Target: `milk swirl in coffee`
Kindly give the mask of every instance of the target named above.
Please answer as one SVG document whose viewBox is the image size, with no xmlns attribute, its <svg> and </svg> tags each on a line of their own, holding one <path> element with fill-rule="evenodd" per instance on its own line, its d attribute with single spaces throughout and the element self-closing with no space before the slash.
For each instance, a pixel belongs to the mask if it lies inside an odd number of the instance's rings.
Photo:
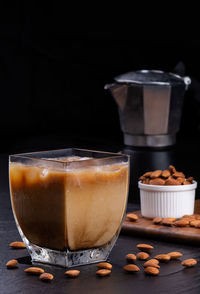
<svg viewBox="0 0 200 294">
<path fill-rule="evenodd" d="M 12 204 L 16 218 L 26 238 L 32 243 L 39 246 L 51 249 L 63 251 L 67 249 L 74 250 L 84 249 L 102 246 L 110 241 L 118 231 L 123 215 L 126 203 L 128 184 L 128 167 L 127 163 L 122 163 L 67 169 L 63 171 L 48 167 L 27 165 L 15 162 L 10 164 L 10 183 Z M 57 158 L 53 160 L 64 161 L 85 160 L 89 158 L 73 157 L 68 157 L 64 159 Z"/>
</svg>

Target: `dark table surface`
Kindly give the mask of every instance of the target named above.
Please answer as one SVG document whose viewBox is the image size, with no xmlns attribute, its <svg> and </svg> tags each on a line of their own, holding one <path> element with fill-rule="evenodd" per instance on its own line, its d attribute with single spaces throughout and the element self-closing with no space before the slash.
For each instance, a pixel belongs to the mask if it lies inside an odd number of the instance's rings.
<svg viewBox="0 0 200 294">
<path fill-rule="evenodd" d="M 29 266 L 30 262 L 26 249 L 16 250 L 9 248 L 9 243 L 20 239 L 13 217 L 10 202 L 8 184 L 8 154 L 0 154 L 0 238 L 1 242 L 0 249 L 0 294 L 23 293 L 27 294 L 38 293 L 36 294 L 45 293 L 51 294 L 56 293 L 62 294 L 63 293 L 128 293 L 166 293 L 170 292 L 177 293 L 200 293 L 200 248 L 198 247 L 181 244 L 169 243 L 157 240 L 148 240 L 144 238 L 133 236 L 120 235 L 120 236 L 110 255 L 109 260 L 113 265 L 112 276 L 101 278 L 96 277 L 96 265 L 92 265 L 79 267 L 81 274 L 77 279 L 67 279 L 64 275 L 65 269 L 59 267 L 43 266 L 44 269 L 54 275 L 54 280 L 50 283 L 44 283 L 39 281 L 38 277 L 29 276 L 24 273 L 24 269 Z M 181 251 L 184 256 L 180 259 L 196 258 L 198 262 L 197 267 L 186 269 L 182 267 L 180 261 L 171 261 L 167 264 L 161 264 L 160 276 L 146 276 L 143 271 L 143 262 L 137 260 L 137 264 L 142 270 L 134 275 L 127 274 L 123 271 L 123 267 L 126 263 L 125 259 L 125 255 L 130 252 L 137 253 L 136 245 L 139 243 L 151 243 L 155 248 L 152 253 L 152 257 L 157 254 L 162 253 L 167 253 L 171 251 Z M 17 259 L 19 263 L 18 269 L 12 270 L 6 269 L 5 263 L 11 259 Z M 128 204 L 128 210 L 138 209 L 138 205 L 132 204 Z"/>
</svg>

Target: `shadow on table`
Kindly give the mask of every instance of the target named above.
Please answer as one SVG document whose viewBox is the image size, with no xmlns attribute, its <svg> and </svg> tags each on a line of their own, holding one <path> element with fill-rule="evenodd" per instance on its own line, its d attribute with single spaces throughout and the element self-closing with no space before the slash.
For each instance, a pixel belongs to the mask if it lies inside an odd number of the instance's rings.
<svg viewBox="0 0 200 294">
<path fill-rule="evenodd" d="M 23 264 L 32 265 L 31 258 L 30 256 L 27 256 L 23 257 L 17 258 L 19 264 Z"/>
</svg>

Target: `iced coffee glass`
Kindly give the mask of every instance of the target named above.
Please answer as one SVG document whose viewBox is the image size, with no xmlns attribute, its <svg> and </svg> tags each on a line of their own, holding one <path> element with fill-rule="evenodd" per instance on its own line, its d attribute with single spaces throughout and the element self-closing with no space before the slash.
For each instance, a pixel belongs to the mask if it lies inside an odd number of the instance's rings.
<svg viewBox="0 0 200 294">
<path fill-rule="evenodd" d="M 106 260 L 110 252 L 118 237 L 126 206 L 128 190 L 129 176 L 129 159 L 127 155 L 86 150 L 76 149 L 59 150 L 12 155 L 9 158 L 9 167 L 10 189 L 12 207 L 18 230 L 31 256 L 33 262 L 38 262 L 59 265 L 68 267 L 92 263 Z"/>
</svg>

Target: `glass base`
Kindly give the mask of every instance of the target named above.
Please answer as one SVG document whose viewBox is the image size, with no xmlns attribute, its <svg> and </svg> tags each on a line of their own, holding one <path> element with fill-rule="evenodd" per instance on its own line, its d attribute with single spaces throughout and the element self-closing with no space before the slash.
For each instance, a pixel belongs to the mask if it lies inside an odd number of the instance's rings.
<svg viewBox="0 0 200 294">
<path fill-rule="evenodd" d="M 116 240 L 116 236 L 108 243 L 103 246 L 96 248 L 86 249 L 88 250 L 71 251 L 67 250 L 63 252 L 64 251 L 58 251 L 41 247 L 31 243 L 24 237 L 23 239 L 27 247 L 29 254 L 31 255 L 32 263 L 42 263 L 61 266 L 64 267 L 71 267 L 90 264 L 93 263 L 104 261 L 106 261 L 109 255 Z"/>
<path fill-rule="evenodd" d="M 99 262 L 106 261 L 118 237 L 120 231 L 121 225 L 120 227 L 112 239 L 106 244 L 97 248 L 84 249 L 84 250 L 71 251 L 67 249 L 66 251 L 58 251 L 46 248 L 41 247 L 32 243 L 26 238 L 18 224 L 18 222 L 16 221 L 19 232 L 22 238 L 31 257 L 32 263 L 42 263 L 59 266 L 66 267 L 71 267 L 90 264 Z"/>
<path fill-rule="evenodd" d="M 70 267 L 84 265 L 93 263 L 107 260 L 107 258 L 110 252 L 110 244 L 106 244 L 105 246 L 98 248 L 83 250 L 72 252 L 67 250 L 64 252 L 62 252 L 45 248 L 42 248 L 33 244 L 29 244 L 29 252 L 31 256 L 32 260 L 32 262 L 40 263 L 44 263 L 53 265 L 57 265 L 65 267 Z"/>
</svg>

